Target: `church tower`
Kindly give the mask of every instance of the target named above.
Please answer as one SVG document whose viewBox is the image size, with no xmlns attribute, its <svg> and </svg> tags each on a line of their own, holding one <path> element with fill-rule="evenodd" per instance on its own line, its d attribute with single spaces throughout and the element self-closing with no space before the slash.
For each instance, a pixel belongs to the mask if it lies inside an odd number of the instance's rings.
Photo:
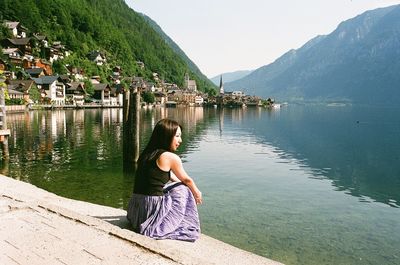
<svg viewBox="0 0 400 265">
<path fill-rule="evenodd" d="M 189 82 L 190 78 L 188 73 L 186 71 L 184 78 L 184 88 L 187 89 L 189 88 Z"/>
<path fill-rule="evenodd" d="M 184 81 L 184 86 L 186 90 L 187 88 L 187 90 L 196 92 L 197 90 L 197 85 L 195 80 L 191 80 L 189 76 L 189 73 L 186 72 L 185 74 Z"/>
<path fill-rule="evenodd" d="M 223 85 L 222 76 L 221 74 L 220 80 L 219 91 L 220 95 L 224 94 L 224 90 Z"/>
</svg>

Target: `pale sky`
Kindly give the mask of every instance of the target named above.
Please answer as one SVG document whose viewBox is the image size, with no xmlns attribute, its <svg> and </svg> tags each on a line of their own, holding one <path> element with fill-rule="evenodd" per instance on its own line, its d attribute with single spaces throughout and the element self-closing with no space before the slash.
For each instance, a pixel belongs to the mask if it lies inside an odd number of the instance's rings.
<svg viewBox="0 0 400 265">
<path fill-rule="evenodd" d="M 334 31 L 341 22 L 354 17 L 368 10 L 399 4 L 400 0 L 296 0 L 165 0 L 124 0 L 134 10 L 145 14 L 154 20 L 169 37 L 173 39 L 186 54 L 200 69 L 204 74 L 210 78 L 223 73 L 241 70 L 252 70 L 272 62 L 291 49 L 298 49 L 309 40 L 318 35 L 325 35 Z"/>
</svg>

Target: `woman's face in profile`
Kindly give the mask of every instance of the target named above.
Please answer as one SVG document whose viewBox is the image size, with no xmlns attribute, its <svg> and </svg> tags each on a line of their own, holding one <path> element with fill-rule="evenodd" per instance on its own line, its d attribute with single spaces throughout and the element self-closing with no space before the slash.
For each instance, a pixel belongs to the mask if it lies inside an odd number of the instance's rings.
<svg viewBox="0 0 400 265">
<path fill-rule="evenodd" d="M 175 151 L 177 150 L 179 146 L 182 141 L 181 134 L 182 134 L 181 129 L 179 126 L 176 132 L 174 137 L 173 138 L 170 149 L 172 150 L 170 151 Z"/>
</svg>

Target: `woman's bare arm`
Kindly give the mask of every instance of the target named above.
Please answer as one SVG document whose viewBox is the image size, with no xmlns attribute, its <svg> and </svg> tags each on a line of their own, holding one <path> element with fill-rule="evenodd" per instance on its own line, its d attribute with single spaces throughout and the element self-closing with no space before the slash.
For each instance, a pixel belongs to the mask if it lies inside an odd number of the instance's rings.
<svg viewBox="0 0 400 265">
<path fill-rule="evenodd" d="M 180 182 L 180 181 L 172 171 L 171 170 L 170 179 L 171 181 L 176 182 Z"/>
<path fill-rule="evenodd" d="M 196 203 L 201 204 L 202 202 L 202 194 L 191 177 L 187 174 L 183 167 L 181 159 L 176 154 L 169 152 L 164 152 L 160 157 L 158 160 L 158 166 L 163 170 L 167 171 L 171 170 L 177 178 L 180 181 L 189 187 L 196 201 Z"/>
</svg>

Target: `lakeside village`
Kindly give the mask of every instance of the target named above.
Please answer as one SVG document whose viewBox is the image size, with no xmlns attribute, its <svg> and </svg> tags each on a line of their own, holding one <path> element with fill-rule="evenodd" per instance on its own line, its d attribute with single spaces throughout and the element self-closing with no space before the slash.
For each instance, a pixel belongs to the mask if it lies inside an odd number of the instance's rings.
<svg viewBox="0 0 400 265">
<path fill-rule="evenodd" d="M 61 75 L 53 74 L 52 64 L 56 61 L 67 57 L 72 54 L 62 43 L 55 41 L 50 44 L 46 36 L 34 33 L 31 37 L 27 36 L 28 29 L 18 22 L 4 21 L 3 25 L 10 31 L 12 37 L 0 40 L 2 47 L 2 55 L 0 59 L 0 78 L 5 88 L 6 105 L 19 105 L 24 108 L 55 108 L 122 107 L 123 101 L 124 83 L 131 87 L 140 89 L 142 106 L 212 106 L 245 107 L 249 106 L 280 107 L 271 99 L 264 100 L 256 96 L 248 96 L 240 91 L 225 92 L 223 87 L 222 76 L 221 77 L 218 96 L 211 96 L 197 90 L 196 81 L 190 79 L 189 74 L 185 75 L 184 87 L 179 87 L 175 84 L 168 83 L 161 79 L 157 73 L 153 73 L 153 80 L 149 81 L 139 77 L 124 77 L 120 66 L 112 66 L 112 73 L 107 79 L 108 83 L 102 83 L 99 76 L 85 76 L 84 70 L 70 65 L 66 65 L 67 74 Z M 107 65 L 107 59 L 104 53 L 96 50 L 88 53 L 88 59 L 98 66 Z M 39 51 L 43 58 L 33 56 L 33 50 Z M 137 61 L 137 65 L 143 69 L 145 66 L 143 62 Z M 87 93 L 87 86 L 91 85 L 92 93 Z"/>
</svg>

